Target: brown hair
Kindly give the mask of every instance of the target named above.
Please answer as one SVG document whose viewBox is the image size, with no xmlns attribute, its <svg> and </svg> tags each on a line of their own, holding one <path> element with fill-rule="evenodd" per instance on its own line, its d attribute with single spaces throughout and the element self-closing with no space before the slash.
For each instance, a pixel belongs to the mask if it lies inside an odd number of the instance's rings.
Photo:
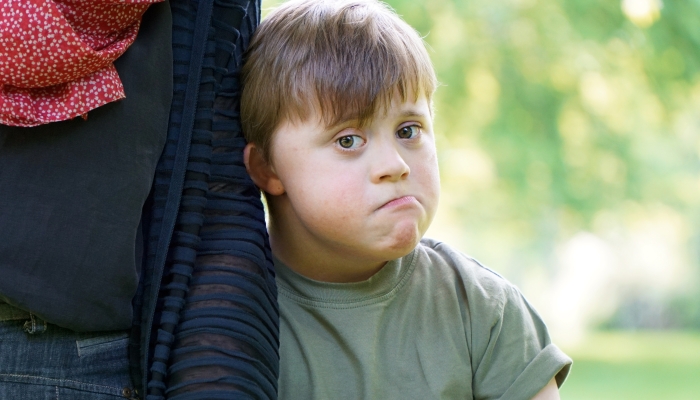
<svg viewBox="0 0 700 400">
<path fill-rule="evenodd" d="M 246 139 L 261 148 L 264 157 L 269 160 L 271 136 L 282 121 L 293 119 L 304 121 L 316 109 L 322 117 L 322 122 L 329 126 L 348 120 L 358 120 L 362 126 L 380 109 L 386 110 L 397 91 L 403 101 L 423 94 L 430 99 L 437 85 L 434 70 L 422 40 L 418 33 L 400 18 L 386 4 L 373 0 L 292 0 L 273 10 L 261 24 L 252 39 L 242 69 L 243 89 L 241 103 L 242 126 Z"/>
</svg>

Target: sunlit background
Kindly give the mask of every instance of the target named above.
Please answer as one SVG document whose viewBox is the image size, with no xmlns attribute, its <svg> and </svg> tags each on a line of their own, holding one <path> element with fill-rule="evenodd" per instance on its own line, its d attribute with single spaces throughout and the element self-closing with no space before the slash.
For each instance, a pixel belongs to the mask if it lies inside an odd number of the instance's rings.
<svg viewBox="0 0 700 400">
<path fill-rule="evenodd" d="M 575 357 L 571 376 L 562 389 L 563 399 L 700 399 L 700 118 L 700 2 L 648 0 L 392 0 L 387 2 L 426 38 L 441 84 L 434 98 L 443 194 L 439 211 L 428 235 L 445 241 L 470 254 L 517 284 L 548 322 L 554 341 Z M 280 1 L 267 0 L 262 5 L 270 8 Z"/>
</svg>

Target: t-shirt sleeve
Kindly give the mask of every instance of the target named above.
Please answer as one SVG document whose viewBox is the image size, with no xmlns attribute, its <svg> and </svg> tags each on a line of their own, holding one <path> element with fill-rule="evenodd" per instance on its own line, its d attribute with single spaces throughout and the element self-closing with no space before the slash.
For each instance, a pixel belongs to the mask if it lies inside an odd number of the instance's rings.
<svg viewBox="0 0 700 400">
<path fill-rule="evenodd" d="M 473 390 L 475 399 L 500 399 L 505 400 L 530 399 L 536 394 L 555 376 L 558 387 L 562 384 L 568 374 L 572 360 L 551 342 L 545 324 L 534 309 L 514 286 L 506 282 L 500 282 L 501 284 L 489 303 L 497 305 L 490 309 L 472 310 L 472 317 L 477 317 L 472 326 L 472 336 Z"/>
</svg>

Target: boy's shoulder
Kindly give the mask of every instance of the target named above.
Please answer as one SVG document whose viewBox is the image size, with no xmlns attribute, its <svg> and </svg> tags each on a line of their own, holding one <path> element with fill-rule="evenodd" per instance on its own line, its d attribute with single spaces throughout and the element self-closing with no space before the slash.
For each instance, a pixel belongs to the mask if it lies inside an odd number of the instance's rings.
<svg viewBox="0 0 700 400">
<path fill-rule="evenodd" d="M 430 257 L 431 261 L 439 262 L 443 262 L 456 268 L 463 268 L 470 272 L 481 274 L 508 283 L 501 275 L 482 264 L 474 258 L 466 254 L 446 243 L 432 238 L 423 237 L 415 249 L 418 251 L 423 251 L 426 255 Z"/>
<path fill-rule="evenodd" d="M 423 238 L 415 249 L 416 264 L 424 265 L 427 273 L 443 276 L 444 284 L 456 280 L 467 286 L 472 290 L 477 289 L 491 294 L 502 293 L 506 291 L 517 290 L 515 286 L 497 272 L 485 266 L 474 258 L 441 241 L 429 238 Z"/>
<path fill-rule="evenodd" d="M 494 321 L 501 318 L 506 314 L 530 313 L 534 310 L 518 287 L 496 272 L 482 264 L 474 258 L 467 255 L 447 244 L 438 240 L 427 238 L 423 238 L 414 251 L 415 266 L 413 282 L 417 284 L 413 289 L 419 291 L 428 290 L 432 292 L 453 294 L 453 300 L 462 303 L 472 319 Z M 424 285 L 428 287 L 418 288 Z"/>
</svg>

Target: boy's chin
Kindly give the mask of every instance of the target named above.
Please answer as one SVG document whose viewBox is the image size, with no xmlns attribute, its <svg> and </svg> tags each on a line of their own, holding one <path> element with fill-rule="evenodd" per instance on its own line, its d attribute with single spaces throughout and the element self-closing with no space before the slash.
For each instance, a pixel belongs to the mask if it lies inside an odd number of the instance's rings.
<svg viewBox="0 0 700 400">
<path fill-rule="evenodd" d="M 387 259 L 394 259 L 402 257 L 411 252 L 417 245 L 423 236 L 423 232 L 415 227 L 408 227 L 395 231 L 391 237 L 387 237 L 383 247 L 386 252 Z"/>
</svg>

